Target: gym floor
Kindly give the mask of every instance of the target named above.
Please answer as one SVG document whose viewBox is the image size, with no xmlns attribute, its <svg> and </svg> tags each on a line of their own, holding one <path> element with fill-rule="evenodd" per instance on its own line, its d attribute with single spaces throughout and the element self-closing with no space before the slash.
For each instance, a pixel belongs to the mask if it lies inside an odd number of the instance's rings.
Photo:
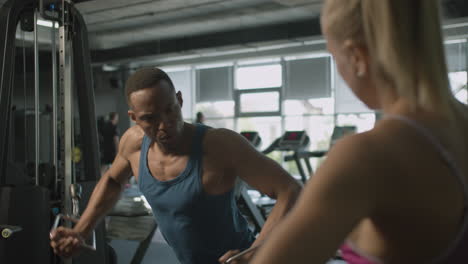
<svg viewBox="0 0 468 264">
<path fill-rule="evenodd" d="M 135 253 L 141 241 L 135 240 L 121 239 L 126 238 L 142 239 L 149 231 L 144 228 L 135 229 L 135 217 L 118 217 L 111 223 L 107 218 L 108 236 L 111 240 L 110 244 L 115 250 L 117 257 L 117 264 L 130 264 Z M 153 236 L 150 244 L 142 260 L 141 264 L 179 264 L 174 252 L 165 240 L 160 232 L 158 227 Z M 142 206 L 144 202 L 133 198 L 141 197 L 141 193 L 138 189 L 136 183 L 132 178 L 130 185 L 123 191 L 121 198 L 112 211 L 116 215 L 128 215 L 141 213 L 143 209 Z M 331 261 L 326 264 L 346 264 L 342 261 Z M 139 226 L 145 226 L 150 225 L 141 222 Z M 146 221 L 146 219 L 141 219 L 137 221 Z"/>
<path fill-rule="evenodd" d="M 158 229 L 153 237 L 152 241 L 145 255 L 141 264 L 179 264 L 175 255 L 173 251 L 166 242 Z M 133 256 L 138 246 L 139 242 L 135 241 L 125 240 L 112 240 L 110 244 L 115 249 L 117 256 L 117 264 L 130 264 Z M 346 262 L 342 261 L 331 261 L 326 264 L 346 264 Z"/>
<path fill-rule="evenodd" d="M 156 263 L 167 264 L 179 264 L 175 255 L 173 251 L 166 242 L 162 236 L 158 228 L 154 235 L 150 245 L 148 248 L 141 264 L 152 264 Z M 130 264 L 133 256 L 137 248 L 139 243 L 138 241 L 122 240 L 112 240 L 110 244 L 115 250 L 117 255 L 117 264 Z"/>
</svg>

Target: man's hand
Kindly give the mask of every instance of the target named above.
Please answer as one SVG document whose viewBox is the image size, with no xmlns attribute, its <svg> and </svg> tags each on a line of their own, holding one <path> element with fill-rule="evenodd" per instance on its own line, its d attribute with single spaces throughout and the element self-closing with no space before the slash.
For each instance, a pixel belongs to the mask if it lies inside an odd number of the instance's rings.
<svg viewBox="0 0 468 264">
<path fill-rule="evenodd" d="M 77 255 L 80 251 L 84 242 L 84 240 L 80 234 L 72 229 L 63 227 L 59 227 L 51 231 L 50 236 L 51 242 L 51 246 L 55 254 L 63 257 L 68 258 Z"/>
<path fill-rule="evenodd" d="M 253 256 L 254 254 L 254 250 L 243 255 L 229 263 L 230 264 L 244 264 L 248 263 Z M 241 252 L 240 250 L 229 250 L 229 251 L 225 253 L 222 257 L 219 258 L 219 262 L 222 264 L 224 264 L 228 259 Z"/>
</svg>

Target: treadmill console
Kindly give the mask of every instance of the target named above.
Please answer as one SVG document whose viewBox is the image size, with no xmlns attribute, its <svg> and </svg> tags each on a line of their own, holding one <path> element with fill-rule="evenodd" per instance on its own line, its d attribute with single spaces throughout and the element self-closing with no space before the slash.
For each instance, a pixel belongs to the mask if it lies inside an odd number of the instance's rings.
<svg viewBox="0 0 468 264">
<path fill-rule="evenodd" d="M 254 147 L 258 147 L 260 145 L 261 141 L 261 137 L 260 137 L 258 132 L 252 131 L 244 131 L 240 133 L 240 134 L 248 140 Z"/>
<path fill-rule="evenodd" d="M 278 146 L 278 150 L 295 151 L 306 148 L 308 146 L 309 142 L 309 138 L 305 131 L 286 131 L 280 139 Z"/>
</svg>

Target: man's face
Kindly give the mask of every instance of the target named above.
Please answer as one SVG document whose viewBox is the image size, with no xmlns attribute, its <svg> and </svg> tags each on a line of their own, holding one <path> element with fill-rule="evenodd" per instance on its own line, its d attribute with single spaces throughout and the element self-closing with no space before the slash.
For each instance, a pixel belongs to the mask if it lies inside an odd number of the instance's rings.
<svg viewBox="0 0 468 264">
<path fill-rule="evenodd" d="M 130 94 L 130 98 L 131 110 L 128 111 L 129 115 L 134 122 L 142 128 L 147 136 L 157 143 L 164 146 L 172 146 L 176 143 L 181 134 L 183 126 L 183 120 L 181 112 L 182 100 L 180 91 L 176 94 L 174 91 L 166 81 L 162 81 L 154 87 L 143 89 Z"/>
<path fill-rule="evenodd" d="M 115 115 L 112 121 L 113 124 L 116 125 L 118 124 L 119 119 L 118 115 Z"/>
</svg>

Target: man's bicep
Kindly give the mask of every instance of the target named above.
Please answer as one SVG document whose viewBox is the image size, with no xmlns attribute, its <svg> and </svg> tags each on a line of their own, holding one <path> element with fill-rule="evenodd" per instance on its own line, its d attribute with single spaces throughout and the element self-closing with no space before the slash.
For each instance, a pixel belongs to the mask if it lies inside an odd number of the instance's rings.
<svg viewBox="0 0 468 264">
<path fill-rule="evenodd" d="M 213 130 L 214 140 L 210 142 L 213 147 L 216 158 L 217 157 L 231 169 L 235 171 L 235 175 L 240 178 L 252 187 L 269 196 L 275 198 L 280 191 L 290 187 L 295 188 L 299 187 L 290 175 L 276 162 L 256 150 L 246 139 L 236 132 L 228 130 L 219 129 Z"/>
<path fill-rule="evenodd" d="M 113 179 L 121 184 L 126 184 L 132 173 L 132 171 L 131 166 L 129 160 L 124 157 L 120 152 L 115 158 L 110 168 L 107 172 L 109 175 L 109 177 L 113 178 Z"/>
</svg>

